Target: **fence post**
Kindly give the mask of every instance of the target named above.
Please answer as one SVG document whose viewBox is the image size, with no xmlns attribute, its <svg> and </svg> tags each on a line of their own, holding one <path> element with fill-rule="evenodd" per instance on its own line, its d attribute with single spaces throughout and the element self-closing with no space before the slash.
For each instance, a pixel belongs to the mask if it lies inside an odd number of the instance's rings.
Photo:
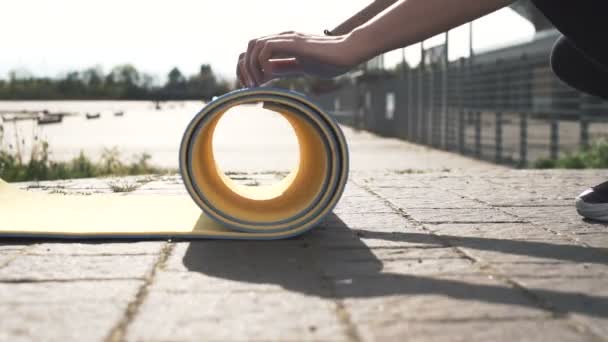
<svg viewBox="0 0 608 342">
<path fill-rule="evenodd" d="M 499 111 L 497 111 L 495 117 L 495 159 L 496 163 L 501 163 L 502 161 L 502 153 L 503 148 L 502 144 L 503 140 L 502 114 L 502 113 L 503 112 Z"/>
<path fill-rule="evenodd" d="M 528 143 L 527 139 L 528 135 L 527 133 L 528 129 L 528 121 L 527 123 L 528 114 L 525 112 L 521 112 L 520 115 L 520 156 L 519 167 L 523 167 L 527 166 L 527 162 Z"/>
<path fill-rule="evenodd" d="M 481 127 L 482 129 L 481 120 L 481 112 L 476 110 L 474 119 L 475 121 L 475 154 L 478 158 L 482 156 L 482 146 L 481 142 L 482 138 L 482 132 Z"/>
<path fill-rule="evenodd" d="M 521 64 L 525 71 L 524 75 L 524 96 L 521 96 L 525 99 L 520 109 L 520 155 L 519 166 L 523 168 L 528 165 L 528 113 L 533 111 L 533 103 L 532 99 L 533 93 L 532 87 L 533 77 L 531 65 L 529 64 L 527 54 L 523 54 L 521 57 Z"/>
<path fill-rule="evenodd" d="M 410 138 L 409 133 L 409 126 L 410 104 L 410 87 L 411 83 L 410 80 L 409 69 L 406 70 L 404 63 L 403 67 L 404 69 L 404 79 L 402 84 L 406 87 L 406 91 L 401 93 L 404 98 L 399 103 L 405 107 L 401 110 L 403 117 L 403 122 L 405 126 L 404 129 L 404 133 L 403 135 L 407 141 Z"/>
<path fill-rule="evenodd" d="M 558 115 L 554 113 L 551 114 L 550 133 L 550 159 L 557 159 L 559 154 L 559 124 Z"/>
<path fill-rule="evenodd" d="M 424 63 L 424 55 L 418 67 L 418 74 L 419 72 L 418 81 L 418 110 L 416 114 L 417 116 L 417 128 L 416 141 L 420 143 L 425 143 L 424 136 L 424 109 L 425 111 L 424 104 L 424 83 L 425 73 L 424 68 L 425 70 Z"/>
<path fill-rule="evenodd" d="M 449 141 L 450 136 L 449 131 L 450 127 L 449 112 L 450 111 L 448 102 L 449 98 L 449 89 L 448 85 L 449 81 L 449 63 L 446 57 L 446 61 L 443 69 L 442 88 L 442 111 L 443 129 L 442 146 L 444 150 L 449 150 Z"/>
<path fill-rule="evenodd" d="M 481 147 L 481 109 L 482 105 L 479 93 L 482 89 L 477 82 L 477 81 L 481 82 L 483 80 L 478 77 L 481 73 L 481 68 L 478 64 L 478 66 L 471 65 L 470 70 L 470 80 L 472 88 L 470 93 L 471 95 L 470 101 L 471 103 L 470 115 L 474 121 L 474 153 L 476 157 L 480 158 L 482 154 Z"/>
<path fill-rule="evenodd" d="M 502 69 L 502 60 L 496 60 L 496 71 L 498 75 L 497 78 L 498 78 L 496 86 L 496 99 L 495 106 L 496 110 L 495 117 L 495 163 L 502 163 L 502 140 L 503 135 L 502 126 L 503 96 L 503 87 L 505 83 L 503 77 L 505 76 Z"/>
<path fill-rule="evenodd" d="M 425 103 L 426 110 L 425 111 L 425 128 L 424 132 L 425 136 L 424 144 L 431 146 L 433 145 L 433 138 L 434 106 L 433 102 L 434 100 L 434 95 L 436 94 L 434 90 L 434 79 L 435 73 L 434 66 L 431 62 L 425 67 L 426 77 L 425 79 L 426 85 L 425 87 L 427 96 L 426 97 L 427 101 Z"/>
<path fill-rule="evenodd" d="M 465 59 L 461 57 L 460 62 L 459 77 L 457 86 L 459 97 L 458 125 L 458 146 L 460 153 L 465 154 L 466 152 L 465 145 L 465 130 L 466 126 L 465 117 L 465 88 Z"/>
<path fill-rule="evenodd" d="M 589 96 L 581 93 L 580 100 L 580 106 L 579 104 L 580 110 L 579 118 L 580 128 L 580 140 L 579 144 L 582 149 L 589 147 L 589 119 L 587 113 L 589 106 Z"/>
<path fill-rule="evenodd" d="M 407 129 L 406 136 L 408 141 L 414 140 L 412 132 L 412 125 L 413 119 L 412 121 L 414 102 L 413 90 L 412 87 L 414 86 L 414 82 L 412 82 L 412 75 L 414 74 L 411 69 L 407 69 L 407 77 L 404 82 L 407 82 L 407 93 L 405 98 L 406 100 L 405 104 L 407 112 L 406 120 L 407 122 Z"/>
</svg>

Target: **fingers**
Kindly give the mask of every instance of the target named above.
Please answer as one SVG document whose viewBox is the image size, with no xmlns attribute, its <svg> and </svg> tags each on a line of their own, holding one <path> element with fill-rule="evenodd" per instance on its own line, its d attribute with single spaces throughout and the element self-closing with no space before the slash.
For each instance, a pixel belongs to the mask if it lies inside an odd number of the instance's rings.
<svg viewBox="0 0 608 342">
<path fill-rule="evenodd" d="M 261 39 L 254 39 L 249 42 L 247 52 L 245 58 L 245 66 L 247 69 L 248 73 L 251 77 L 254 84 L 252 85 L 259 85 L 263 76 L 262 69 L 258 62 L 257 58 L 253 58 L 259 53 L 259 46 L 262 45 L 257 43 L 264 38 Z"/>
<path fill-rule="evenodd" d="M 237 76 L 241 84 L 248 87 L 253 87 L 267 82 L 272 79 L 282 75 L 302 73 L 303 69 L 299 61 L 300 57 L 304 57 L 312 52 L 307 50 L 307 42 L 315 43 L 318 38 L 313 36 L 300 34 L 293 31 L 286 31 L 276 35 L 272 35 L 251 40 L 248 44 L 247 51 L 239 56 L 239 60 L 237 66 Z M 311 46 L 308 49 L 315 47 Z"/>
<path fill-rule="evenodd" d="M 237 77 L 241 86 L 247 87 L 251 86 L 250 84 L 252 83 L 251 79 L 249 76 L 245 66 L 245 53 L 241 53 L 239 57 L 237 64 L 237 68 L 236 73 L 237 73 Z"/>
<path fill-rule="evenodd" d="M 287 31 L 277 35 L 273 35 L 264 37 L 250 41 L 248 45 L 248 50 L 245 56 L 245 65 L 247 69 L 247 73 L 251 78 L 253 80 L 254 86 L 263 83 L 269 72 L 264 70 L 264 62 L 268 60 L 271 57 L 276 57 L 273 51 L 269 57 L 263 60 L 260 59 L 260 55 L 265 48 L 268 42 L 281 41 L 291 41 L 295 42 L 300 40 L 301 35 L 292 31 Z M 276 51 L 276 54 L 286 53 L 288 51 Z"/>
<path fill-rule="evenodd" d="M 239 56 L 237 63 L 236 73 L 240 86 L 251 87 L 258 85 L 262 82 L 263 78 L 262 68 L 258 63 L 256 58 L 247 58 L 250 56 L 255 56 L 259 53 L 260 45 L 257 43 L 272 37 L 295 34 L 295 31 L 286 31 L 276 35 L 265 36 L 257 39 L 251 40 L 248 44 L 247 51 Z"/>
<path fill-rule="evenodd" d="M 244 82 L 241 71 L 240 70 L 240 66 L 243 59 L 244 55 L 245 54 L 241 53 L 238 58 L 237 61 L 236 70 L 236 74 L 238 83 L 240 86 L 244 86 Z"/>
</svg>

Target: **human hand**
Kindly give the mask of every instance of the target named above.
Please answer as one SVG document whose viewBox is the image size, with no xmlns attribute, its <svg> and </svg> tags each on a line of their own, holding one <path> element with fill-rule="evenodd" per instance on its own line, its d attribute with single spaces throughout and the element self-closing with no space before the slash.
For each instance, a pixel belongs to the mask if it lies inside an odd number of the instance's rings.
<svg viewBox="0 0 608 342">
<path fill-rule="evenodd" d="M 240 54 L 237 66 L 237 76 L 241 84 L 248 87 L 259 86 L 273 79 L 293 75 L 301 75 L 305 74 L 328 78 L 334 77 L 345 73 L 363 61 L 364 55 L 350 35 L 338 36 L 323 36 L 298 33 L 292 31 L 251 40 L 248 45 L 247 52 Z"/>
</svg>

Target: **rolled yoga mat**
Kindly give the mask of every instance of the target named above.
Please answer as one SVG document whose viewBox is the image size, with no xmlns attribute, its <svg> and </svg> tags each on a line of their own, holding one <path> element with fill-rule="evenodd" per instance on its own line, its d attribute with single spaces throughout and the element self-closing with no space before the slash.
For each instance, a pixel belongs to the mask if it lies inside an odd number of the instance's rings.
<svg viewBox="0 0 608 342">
<path fill-rule="evenodd" d="M 145 238 L 164 237 L 238 239 L 279 239 L 298 235 L 312 228 L 335 207 L 343 192 L 348 177 L 348 154 L 346 141 L 336 121 L 304 96 L 290 91 L 268 88 L 256 88 L 231 92 L 211 102 L 196 115 L 185 131 L 180 148 L 180 170 L 189 196 L 172 196 L 70 195 L 33 193 L 17 189 L 0 179 L 0 236 L 27 237 L 84 238 Z M 237 184 L 219 170 L 214 158 L 212 141 L 215 128 L 224 113 L 235 106 L 262 102 L 265 108 L 281 114 L 293 127 L 299 144 L 300 162 L 296 170 L 275 185 L 254 187 Z"/>
</svg>

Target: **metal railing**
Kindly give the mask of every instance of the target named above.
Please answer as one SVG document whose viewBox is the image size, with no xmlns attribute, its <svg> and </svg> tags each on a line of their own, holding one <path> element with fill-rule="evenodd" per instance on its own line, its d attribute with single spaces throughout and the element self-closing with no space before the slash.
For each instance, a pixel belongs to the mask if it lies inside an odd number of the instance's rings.
<svg viewBox="0 0 608 342">
<path fill-rule="evenodd" d="M 398 137 L 406 140 L 497 162 L 523 166 L 542 158 L 557 158 L 560 154 L 574 151 L 602 136 L 608 136 L 608 102 L 580 93 L 564 84 L 552 73 L 546 53 L 532 55 L 524 54 L 514 57 L 472 63 L 470 59 L 462 59 L 455 62 L 420 65 L 416 68 L 403 71 L 402 76 L 365 81 L 357 81 L 334 92 L 320 95 L 317 100 L 341 122 L 385 136 Z"/>
</svg>

